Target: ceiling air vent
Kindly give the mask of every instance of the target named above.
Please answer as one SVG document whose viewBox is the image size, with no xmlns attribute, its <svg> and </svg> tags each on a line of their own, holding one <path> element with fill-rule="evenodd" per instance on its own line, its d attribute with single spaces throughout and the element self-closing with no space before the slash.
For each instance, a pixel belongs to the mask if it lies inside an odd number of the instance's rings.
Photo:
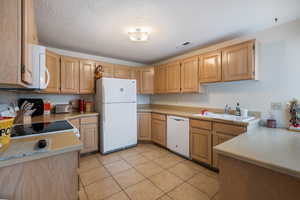
<svg viewBox="0 0 300 200">
<path fill-rule="evenodd" d="M 191 45 L 191 42 L 185 42 L 176 47 L 177 49 L 181 48 L 185 48 L 187 46 Z"/>
</svg>

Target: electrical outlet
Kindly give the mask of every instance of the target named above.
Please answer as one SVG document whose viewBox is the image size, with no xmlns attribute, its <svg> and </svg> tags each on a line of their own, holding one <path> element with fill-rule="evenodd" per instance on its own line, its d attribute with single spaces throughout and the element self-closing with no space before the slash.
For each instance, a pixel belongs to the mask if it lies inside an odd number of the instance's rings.
<svg viewBox="0 0 300 200">
<path fill-rule="evenodd" d="M 281 110 L 282 108 L 282 104 L 279 102 L 271 102 L 271 110 Z"/>
</svg>

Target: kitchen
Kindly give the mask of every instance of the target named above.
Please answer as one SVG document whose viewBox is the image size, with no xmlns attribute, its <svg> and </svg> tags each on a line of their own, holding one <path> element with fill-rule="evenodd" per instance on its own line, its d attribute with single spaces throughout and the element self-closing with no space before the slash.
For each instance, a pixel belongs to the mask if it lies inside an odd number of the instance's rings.
<svg viewBox="0 0 300 200">
<path fill-rule="evenodd" d="M 245 5 L 240 1 L 228 4 L 211 1 L 191 1 L 189 5 L 180 1 L 155 2 L 151 1 L 125 1 L 121 3 L 100 1 L 75 1 L 1 0 L 0 5 L 0 50 L 0 110 L 1 114 L 0 161 L 0 199 L 7 199 L 150 199 L 196 199 L 299 199 L 300 148 L 298 93 L 298 83 L 300 37 L 299 2 L 295 0 L 279 1 L 271 5 L 261 1 Z M 175 13 L 187 7 L 180 17 Z"/>
</svg>

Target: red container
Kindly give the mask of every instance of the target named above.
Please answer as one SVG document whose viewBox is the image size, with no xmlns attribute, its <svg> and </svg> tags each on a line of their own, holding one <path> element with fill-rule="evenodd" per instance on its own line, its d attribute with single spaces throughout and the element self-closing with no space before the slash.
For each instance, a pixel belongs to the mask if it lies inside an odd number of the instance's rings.
<svg viewBox="0 0 300 200">
<path fill-rule="evenodd" d="M 85 103 L 84 99 L 80 99 L 79 102 L 79 112 L 82 113 L 84 112 L 84 107 Z"/>
</svg>

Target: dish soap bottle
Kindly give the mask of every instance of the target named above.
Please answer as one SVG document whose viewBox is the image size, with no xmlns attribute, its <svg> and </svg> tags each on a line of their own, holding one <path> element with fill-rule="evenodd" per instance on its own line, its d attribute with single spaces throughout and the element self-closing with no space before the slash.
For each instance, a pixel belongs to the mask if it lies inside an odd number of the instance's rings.
<svg viewBox="0 0 300 200">
<path fill-rule="evenodd" d="M 241 116 L 241 110 L 239 102 L 237 102 L 236 111 L 236 116 Z"/>
</svg>

